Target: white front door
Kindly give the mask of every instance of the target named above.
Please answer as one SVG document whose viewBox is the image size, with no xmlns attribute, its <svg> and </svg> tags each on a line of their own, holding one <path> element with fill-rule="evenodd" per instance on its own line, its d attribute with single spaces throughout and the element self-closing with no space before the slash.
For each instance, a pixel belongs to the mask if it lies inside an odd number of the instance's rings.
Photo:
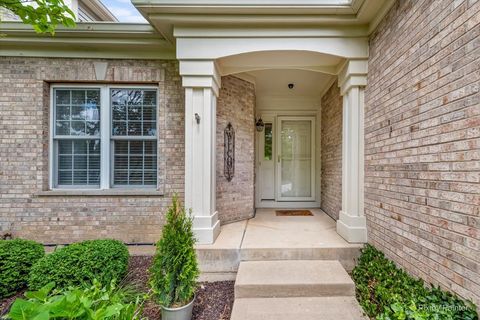
<svg viewBox="0 0 480 320">
<path fill-rule="evenodd" d="M 277 201 L 308 201 L 315 200 L 315 154 L 314 150 L 315 142 L 315 117 L 289 117 L 283 116 L 277 119 Z"/>
</svg>

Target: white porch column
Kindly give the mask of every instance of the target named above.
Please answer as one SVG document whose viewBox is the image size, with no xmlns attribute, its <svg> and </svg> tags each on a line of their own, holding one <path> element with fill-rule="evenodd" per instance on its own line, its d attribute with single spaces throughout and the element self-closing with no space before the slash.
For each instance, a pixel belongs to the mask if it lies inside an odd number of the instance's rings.
<svg viewBox="0 0 480 320">
<path fill-rule="evenodd" d="M 339 214 L 339 218 L 337 221 L 337 232 L 347 241 L 353 243 L 362 243 L 367 241 L 366 219 L 364 215 L 364 88 L 366 85 L 366 77 L 368 64 L 366 60 L 349 60 L 339 75 L 339 84 L 343 98 L 343 125 L 342 148 L 342 209 Z"/>
<path fill-rule="evenodd" d="M 217 214 L 216 205 L 216 104 L 220 83 L 220 77 L 214 61 L 180 61 L 180 72 L 185 90 L 185 206 L 187 210 L 191 209 L 194 216 L 194 231 L 199 244 L 210 244 L 214 242 L 220 231 L 220 225 Z"/>
</svg>

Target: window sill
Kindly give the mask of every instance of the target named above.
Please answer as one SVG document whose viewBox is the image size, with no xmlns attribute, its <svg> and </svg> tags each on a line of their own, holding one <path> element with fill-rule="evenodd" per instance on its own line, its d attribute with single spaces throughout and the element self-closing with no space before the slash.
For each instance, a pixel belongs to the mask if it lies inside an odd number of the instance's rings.
<svg viewBox="0 0 480 320">
<path fill-rule="evenodd" d="M 164 196 L 163 192 L 155 189 L 115 189 L 93 190 L 89 189 L 85 190 L 81 189 L 67 189 L 63 190 L 57 189 L 56 190 L 40 191 L 34 195 L 43 197 L 44 196 Z"/>
</svg>

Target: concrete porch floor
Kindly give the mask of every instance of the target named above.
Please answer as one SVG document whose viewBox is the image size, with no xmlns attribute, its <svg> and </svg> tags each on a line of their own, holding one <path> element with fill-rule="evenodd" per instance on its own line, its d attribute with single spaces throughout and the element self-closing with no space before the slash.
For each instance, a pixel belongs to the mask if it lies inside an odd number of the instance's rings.
<svg viewBox="0 0 480 320">
<path fill-rule="evenodd" d="M 257 209 L 255 217 L 249 220 L 223 225 L 220 234 L 214 244 L 208 245 L 197 245 L 197 252 L 202 273 L 201 280 L 207 281 L 228 280 L 234 280 L 240 261 L 279 260 L 338 260 L 347 271 L 351 271 L 360 252 L 361 244 L 350 244 L 337 234 L 335 221 L 319 209 L 308 209 L 315 215 L 311 216 L 276 216 L 275 209 Z M 129 248 L 132 255 L 150 255 L 154 253 L 154 246 L 144 247 L 138 246 Z"/>
<path fill-rule="evenodd" d="M 266 249 L 280 249 L 293 248 L 297 249 L 312 248 L 343 248 L 348 247 L 355 248 L 359 248 L 363 245 L 355 244 L 350 244 L 337 234 L 335 221 L 320 209 L 309 209 L 315 216 L 276 216 L 276 209 L 257 209 L 255 217 L 251 219 L 224 225 L 222 226 L 220 234 L 214 244 L 208 245 L 198 245 L 197 249 L 216 249 L 239 248 L 243 250 Z"/>
</svg>

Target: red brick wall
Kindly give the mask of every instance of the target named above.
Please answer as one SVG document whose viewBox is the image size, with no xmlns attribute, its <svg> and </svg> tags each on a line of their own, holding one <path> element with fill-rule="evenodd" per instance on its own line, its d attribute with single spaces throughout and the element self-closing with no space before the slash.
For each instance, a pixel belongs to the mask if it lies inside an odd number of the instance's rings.
<svg viewBox="0 0 480 320">
<path fill-rule="evenodd" d="M 255 92 L 254 85 L 248 82 L 232 76 L 222 77 L 222 86 L 217 104 L 217 208 L 220 220 L 224 223 L 245 219 L 252 217 L 254 212 L 254 138 L 255 128 L 254 124 Z M 224 130 L 229 121 L 235 130 L 235 173 L 233 178 L 229 183 L 224 176 Z"/>
<path fill-rule="evenodd" d="M 341 94 L 336 81 L 325 94 L 322 98 L 321 105 L 321 209 L 337 221 L 341 209 L 342 195 L 342 100 Z"/>
<path fill-rule="evenodd" d="M 413 274 L 473 300 L 480 305 L 480 50 L 480 1 L 440 1 L 412 0 L 397 2 L 370 39 L 370 54 L 365 116 L 365 212 L 367 217 L 369 242 L 377 246 L 396 262 Z"/>
<path fill-rule="evenodd" d="M 146 197 L 108 196 L 42 196 L 37 193 L 48 189 L 49 85 L 47 81 L 83 81 L 96 82 L 92 59 L 2 58 L 0 61 L 0 164 L 0 234 L 11 233 L 16 237 L 24 237 L 47 243 L 68 243 L 79 240 L 97 238 L 114 238 L 129 242 L 154 242 L 159 238 L 164 219 L 163 213 L 175 191 L 183 198 L 184 186 L 184 95 L 178 70 L 178 64 L 172 61 L 109 60 L 106 80 L 112 83 L 123 81 L 155 81 L 159 88 L 159 130 L 158 139 L 159 159 L 158 186 L 165 191 L 165 196 Z"/>
</svg>

